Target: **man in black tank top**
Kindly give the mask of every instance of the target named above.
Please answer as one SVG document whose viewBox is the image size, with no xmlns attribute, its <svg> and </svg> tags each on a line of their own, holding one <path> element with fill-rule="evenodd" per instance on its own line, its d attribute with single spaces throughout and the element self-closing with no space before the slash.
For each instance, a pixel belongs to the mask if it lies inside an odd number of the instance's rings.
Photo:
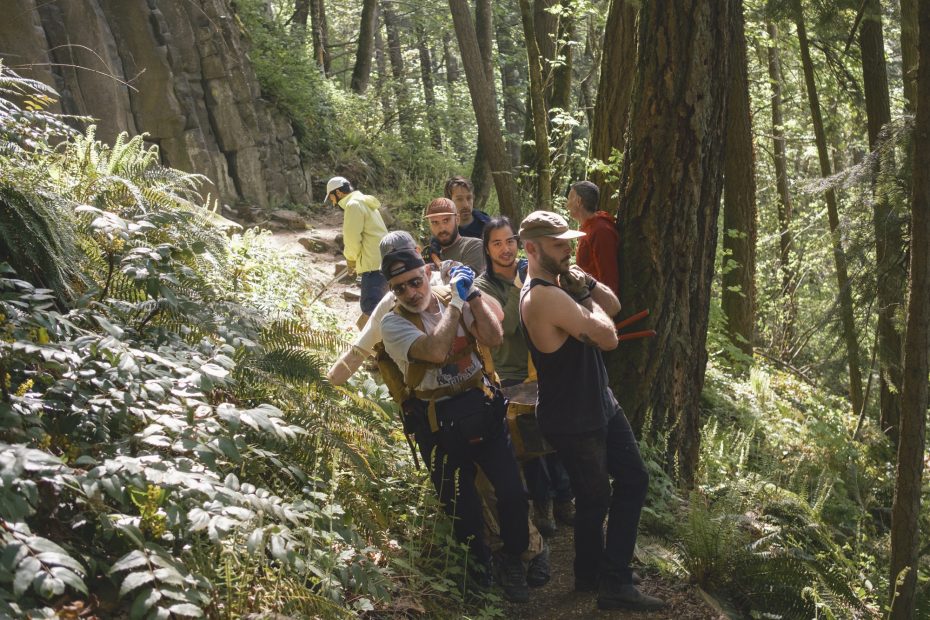
<svg viewBox="0 0 930 620">
<path fill-rule="evenodd" d="M 538 374 L 537 418 L 542 432 L 558 452 L 568 472 L 576 498 L 574 575 L 576 591 L 597 591 L 598 608 L 650 611 L 664 607 L 665 602 L 640 592 L 635 585 L 631 566 L 641 509 L 645 500 L 649 477 L 630 426 L 609 387 L 601 351 L 616 349 L 618 342 L 613 318 L 620 310 L 620 304 L 613 291 L 570 263 L 572 252 L 570 240 L 585 234 L 570 230 L 566 221 L 554 212 L 536 211 L 523 220 L 519 231 L 528 255 L 530 282 L 523 288 L 520 311 L 528 346 Z M 604 516 L 608 517 L 606 544 L 603 533 Z"/>
</svg>

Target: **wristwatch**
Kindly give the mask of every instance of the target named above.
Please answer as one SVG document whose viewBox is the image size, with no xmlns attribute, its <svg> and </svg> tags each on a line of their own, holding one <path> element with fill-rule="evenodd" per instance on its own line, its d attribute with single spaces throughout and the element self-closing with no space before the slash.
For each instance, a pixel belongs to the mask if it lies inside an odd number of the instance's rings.
<svg viewBox="0 0 930 620">
<path fill-rule="evenodd" d="M 472 292 L 467 296 L 465 301 L 469 302 L 476 298 L 480 297 L 482 294 L 480 290 L 476 288 L 474 288 Z"/>
</svg>

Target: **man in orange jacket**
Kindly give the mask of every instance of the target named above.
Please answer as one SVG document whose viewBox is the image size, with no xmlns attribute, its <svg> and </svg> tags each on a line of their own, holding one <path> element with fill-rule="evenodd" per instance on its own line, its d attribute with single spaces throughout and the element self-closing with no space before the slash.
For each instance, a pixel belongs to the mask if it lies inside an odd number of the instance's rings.
<svg viewBox="0 0 930 620">
<path fill-rule="evenodd" d="M 590 181 L 581 181 L 572 185 L 568 195 L 567 206 L 570 216 L 578 222 L 580 230 L 587 235 L 579 239 L 576 252 L 576 262 L 578 266 L 611 289 L 619 297 L 619 273 L 618 262 L 619 236 L 614 217 L 605 211 L 598 211 L 599 191 L 598 187 Z"/>
</svg>

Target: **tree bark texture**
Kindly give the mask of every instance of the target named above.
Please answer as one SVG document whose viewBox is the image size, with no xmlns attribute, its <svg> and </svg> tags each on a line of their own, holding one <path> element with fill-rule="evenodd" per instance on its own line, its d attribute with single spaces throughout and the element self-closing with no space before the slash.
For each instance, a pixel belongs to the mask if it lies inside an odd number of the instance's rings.
<svg viewBox="0 0 930 620">
<path fill-rule="evenodd" d="M 324 0 L 310 0 L 310 15 L 312 40 L 314 55 L 317 65 L 321 67 L 325 76 L 331 75 L 331 58 L 328 47 L 328 28 L 325 9 Z"/>
<path fill-rule="evenodd" d="M 859 415 L 864 407 L 858 338 L 855 325 L 850 281 L 848 275 L 847 260 L 843 247 L 835 192 L 831 186 L 825 192 L 839 295 L 839 305 L 843 331 L 847 352 L 850 400 L 854 414 Z M 804 19 L 799 0 L 795 0 L 795 17 L 799 41 L 803 69 L 817 147 L 821 176 L 826 179 L 832 175 L 826 136 L 819 101 Z"/>
<path fill-rule="evenodd" d="M 431 56 L 427 41 L 425 29 L 422 25 L 417 27 L 417 44 L 420 63 L 421 76 L 427 119 L 432 147 L 438 151 L 442 151 L 442 142 L 440 126 L 440 120 L 437 115 L 438 111 L 436 103 Z"/>
<path fill-rule="evenodd" d="M 930 343 L 930 2 L 921 2 L 919 16 L 919 77 L 917 83 L 916 124 L 914 134 L 913 181 L 911 193 L 911 242 L 909 296 L 900 428 L 900 437 L 892 514 L 890 575 L 892 607 L 891 620 L 908 620 L 915 617 L 915 607 L 919 535 L 919 521 L 928 398 L 928 382 Z M 895 597 L 894 589 L 898 576 L 906 569 L 906 573 Z"/>
<path fill-rule="evenodd" d="M 558 34 L 557 59 L 552 70 L 552 94 L 546 105 L 547 127 L 551 132 L 550 146 L 554 154 L 550 159 L 551 192 L 556 193 L 563 184 L 562 179 L 567 175 L 569 162 L 567 157 L 573 133 L 571 125 L 552 125 L 552 110 L 560 110 L 564 114 L 571 114 L 573 107 L 572 78 L 573 74 L 574 56 L 575 21 L 572 12 L 572 0 L 562 0 L 563 14 L 559 21 Z"/>
<path fill-rule="evenodd" d="M 637 60 L 636 54 L 637 42 L 636 18 L 639 4 L 628 0 L 612 0 L 604 34 L 604 45 L 600 68 L 600 77 L 591 132 L 591 157 L 605 163 L 610 162 L 612 153 L 623 154 L 625 146 L 624 140 Z M 600 187 L 599 209 L 612 211 L 613 197 L 618 191 L 619 170 L 608 172 L 598 170 L 591 175 L 591 180 Z"/>
<path fill-rule="evenodd" d="M 538 47 L 532 10 L 528 0 L 519 0 L 527 49 L 530 97 L 532 101 L 537 182 L 536 207 L 542 210 L 552 210 L 552 183 L 547 122 L 547 111 L 544 98 L 541 59 Z"/>
<path fill-rule="evenodd" d="M 389 1 L 382 0 L 381 10 L 387 34 L 388 56 L 391 66 L 396 105 L 401 131 L 401 137 L 406 143 L 411 140 L 414 127 L 411 102 L 406 82 L 406 74 L 402 50 L 401 37 L 402 26 Z"/>
<path fill-rule="evenodd" d="M 693 484 L 699 451 L 700 431 L 699 403 L 707 358 L 705 349 L 723 173 L 729 3 L 712 0 L 684 0 L 674 3 L 642 3 L 638 27 L 640 48 L 652 51 L 639 57 L 622 172 L 619 217 L 621 298 L 630 314 L 648 308 L 658 337 L 622 343 L 624 353 L 615 357 L 612 376 L 615 392 L 637 433 L 650 420 L 650 435 L 668 434 L 665 467 L 687 485 Z"/>
<path fill-rule="evenodd" d="M 451 12 L 480 136 L 487 151 L 487 158 L 491 169 L 500 207 L 500 213 L 518 222 L 521 217 L 520 208 L 517 202 L 510 161 L 502 139 L 500 123 L 492 90 L 483 67 L 473 21 L 466 0 L 448 0 Z"/>
<path fill-rule="evenodd" d="M 356 59 L 351 78 L 350 86 L 353 91 L 359 94 L 364 94 L 368 87 L 372 64 L 374 41 L 374 33 L 377 22 L 378 0 L 364 0 L 360 20 L 359 35 Z"/>
<path fill-rule="evenodd" d="M 475 0 L 475 28 L 481 63 L 494 103 L 496 115 L 496 94 L 493 63 L 493 13 L 490 0 Z M 473 187 L 474 208 L 484 209 L 489 198 L 493 182 L 491 171 L 486 152 L 487 148 L 479 131 L 472 169 L 471 179 Z"/>
<path fill-rule="evenodd" d="M 875 187 L 872 200 L 876 255 L 878 356 L 880 372 L 880 426 L 897 443 L 903 359 L 901 329 L 894 320 L 906 298 L 905 240 L 902 222 L 880 188 Z M 880 145 L 879 132 L 891 119 L 888 83 L 885 60 L 880 7 L 878 0 L 867 0 L 860 33 L 860 42 L 870 150 L 876 152 Z M 876 182 L 880 171 L 880 165 L 877 160 L 873 172 Z"/>
<path fill-rule="evenodd" d="M 732 344 L 751 358 L 753 351 L 753 336 L 755 320 L 755 255 L 757 238 L 755 164 L 747 70 L 747 57 L 742 6 L 739 2 L 731 11 L 729 41 L 729 76 L 724 183 L 724 230 L 723 234 L 724 260 L 722 283 L 722 309 L 727 321 L 727 335 Z"/>
<path fill-rule="evenodd" d="M 793 218 L 791 197 L 788 184 L 787 169 L 786 142 L 782 111 L 782 86 L 783 80 L 778 45 L 778 32 L 775 23 L 768 23 L 767 27 L 770 43 L 767 51 L 768 61 L 768 72 L 771 89 L 771 108 L 773 147 L 773 161 L 776 179 L 778 219 L 779 225 L 779 265 L 782 276 L 782 288 L 781 295 L 784 301 L 785 313 L 780 331 L 776 341 L 780 355 L 783 359 L 787 357 L 795 334 L 795 323 L 797 315 L 797 304 L 795 294 L 795 284 L 796 276 L 792 262 L 792 255 L 794 251 L 793 233 L 791 227 Z"/>
</svg>

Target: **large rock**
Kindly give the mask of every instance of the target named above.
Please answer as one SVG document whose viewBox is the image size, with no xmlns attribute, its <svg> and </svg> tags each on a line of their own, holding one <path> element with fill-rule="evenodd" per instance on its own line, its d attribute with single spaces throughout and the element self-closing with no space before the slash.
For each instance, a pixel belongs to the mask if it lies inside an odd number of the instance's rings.
<svg viewBox="0 0 930 620">
<path fill-rule="evenodd" d="M 0 23 L 0 55 L 8 67 L 56 88 L 61 96 L 60 111 L 97 118 L 97 137 L 111 143 L 121 131 L 134 135 L 146 131 L 167 165 L 189 172 L 202 174 L 213 183 L 203 189 L 227 205 L 245 202 L 267 208 L 285 204 L 311 204 L 312 198 L 310 175 L 304 167 L 291 122 L 262 96 L 239 25 L 227 0 L 17 0 L 15 10 L 6 11 Z"/>
</svg>

